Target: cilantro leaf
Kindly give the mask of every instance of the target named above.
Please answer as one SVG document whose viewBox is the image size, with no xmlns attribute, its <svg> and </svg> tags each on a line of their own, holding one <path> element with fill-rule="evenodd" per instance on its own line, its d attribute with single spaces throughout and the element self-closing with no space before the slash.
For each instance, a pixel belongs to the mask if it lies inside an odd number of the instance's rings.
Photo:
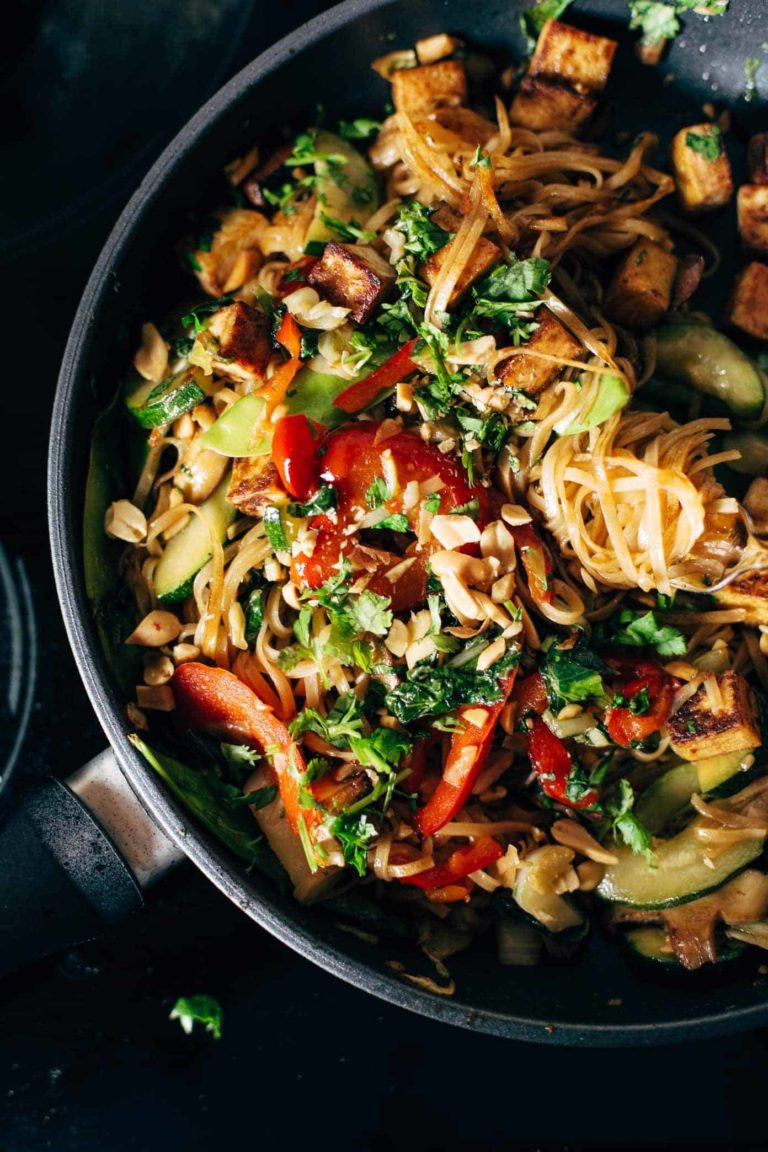
<svg viewBox="0 0 768 1152">
<path fill-rule="evenodd" d="M 656 613 L 652 611 L 643 613 L 626 608 L 619 613 L 618 624 L 610 638 L 612 642 L 625 646 L 646 647 L 654 647 L 661 656 L 672 657 L 684 655 L 687 649 L 687 642 L 683 633 L 675 627 L 661 623 Z"/>
<path fill-rule="evenodd" d="M 169 1016 L 169 1020 L 178 1020 L 182 1028 L 186 1034 L 191 1034 L 196 1023 L 202 1024 L 207 1032 L 211 1033 L 216 1040 L 221 1039 L 222 1033 L 223 1011 L 219 1002 L 215 998 L 205 995 L 200 994 L 191 996 L 178 998 Z"/>
<path fill-rule="evenodd" d="M 277 794 L 277 787 L 273 785 L 258 788 L 237 798 L 233 803 L 242 803 L 257 809 L 264 808 L 275 801 Z"/>
<path fill-rule="evenodd" d="M 350 599 L 341 610 L 338 622 L 343 629 L 348 629 L 351 634 L 358 635 L 369 633 L 379 636 L 385 636 L 392 625 L 393 615 L 389 607 L 390 599 L 365 589 L 358 597 Z"/>
<path fill-rule="evenodd" d="M 675 7 L 657 0 L 630 0 L 630 11 L 631 17 L 629 26 L 630 30 L 640 30 L 642 43 L 646 45 L 655 45 L 664 40 L 675 38 L 682 28 L 676 14 Z"/>
<path fill-rule="evenodd" d="M 330 830 L 341 846 L 345 862 L 356 870 L 361 877 L 365 875 L 367 867 L 367 851 L 370 844 L 377 836 L 377 829 L 365 813 L 342 813 L 333 823 Z"/>
<path fill-rule="evenodd" d="M 402 513 L 394 513 L 379 522 L 374 526 L 378 529 L 387 529 L 391 531 L 403 533 L 408 533 L 412 531 L 410 524 L 406 515 Z"/>
<path fill-rule="evenodd" d="M 373 730 L 370 736 L 350 736 L 350 748 L 362 765 L 370 767 L 381 773 L 387 774 L 397 767 L 402 757 L 411 750 L 414 741 L 406 733 L 382 726 Z"/>
<path fill-rule="evenodd" d="M 246 642 L 249 646 L 254 644 L 260 631 L 263 621 L 265 607 L 264 602 L 264 588 L 258 587 L 250 591 L 242 605 L 245 619 L 245 626 L 244 635 Z"/>
<path fill-rule="evenodd" d="M 403 203 L 394 228 L 405 236 L 404 251 L 415 256 L 421 262 L 447 244 L 454 234 L 444 229 L 433 221 L 434 210 L 416 201 Z"/>
<path fill-rule="evenodd" d="M 399 722 L 405 725 L 426 716 L 443 715 L 462 705 L 495 703 L 503 698 L 498 682 L 518 661 L 519 653 L 511 648 L 503 658 L 486 671 L 480 672 L 462 666 L 457 668 L 448 666 L 437 667 L 419 663 L 408 672 L 405 680 L 387 694 L 386 705 Z"/>
<path fill-rule="evenodd" d="M 364 705 L 353 693 L 344 693 L 336 701 L 325 718 L 313 708 L 305 707 L 289 725 L 291 736 L 295 739 L 307 732 L 314 732 L 336 748 L 348 749 L 352 738 L 362 735 L 364 720 Z"/>
<path fill-rule="evenodd" d="M 472 291 L 473 302 L 472 315 L 491 319 L 506 326 L 517 340 L 528 338 L 537 325 L 534 318 L 535 308 L 539 305 L 550 280 L 549 262 L 539 257 L 532 257 L 521 261 L 513 254 L 507 263 L 502 263 L 492 270 Z"/>
<path fill-rule="evenodd" d="M 685 141 L 687 147 L 700 154 L 709 162 L 714 162 L 722 155 L 723 147 L 721 133 L 715 125 L 708 134 L 687 131 Z"/>
<path fill-rule="evenodd" d="M 589 647 L 582 633 L 579 633 L 575 644 L 568 650 L 553 643 L 547 651 L 540 669 L 545 682 L 550 708 L 556 713 L 568 703 L 580 703 L 588 699 L 602 697 L 605 693 L 602 676 L 611 671 Z"/>
<path fill-rule="evenodd" d="M 228 294 L 215 299 L 206 300 L 197 305 L 181 318 L 180 324 L 183 329 L 193 328 L 196 334 L 205 329 L 204 319 L 210 316 L 234 301 L 234 294 Z"/>
<path fill-rule="evenodd" d="M 383 477 L 376 477 L 367 490 L 365 496 L 365 501 L 368 508 L 373 510 L 383 505 L 390 497 L 389 489 L 386 482 Z"/>
<path fill-rule="evenodd" d="M 364 243 L 371 243 L 376 239 L 377 233 L 372 231 L 367 231 L 363 229 L 353 221 L 345 221 L 327 214 L 321 210 L 319 216 L 323 223 L 343 240 L 348 241 L 360 241 Z"/>
<path fill-rule="evenodd" d="M 380 122 L 370 119 L 361 117 L 349 122 L 342 120 L 339 123 L 338 133 L 343 139 L 350 140 L 366 140 L 376 133 L 379 132 L 382 126 Z"/>
<path fill-rule="evenodd" d="M 288 514 L 297 518 L 303 518 L 327 512 L 336 507 L 337 501 L 336 489 L 330 484 L 322 484 L 305 503 L 292 502 L 287 505 Z"/>
<path fill-rule="evenodd" d="M 650 865 L 653 859 L 653 854 L 651 849 L 652 835 L 633 812 L 635 797 L 631 784 L 624 778 L 620 778 L 617 783 L 616 794 L 612 801 L 605 805 L 605 812 L 609 822 L 609 827 L 614 837 L 621 840 L 634 854 L 643 855 Z"/>
</svg>

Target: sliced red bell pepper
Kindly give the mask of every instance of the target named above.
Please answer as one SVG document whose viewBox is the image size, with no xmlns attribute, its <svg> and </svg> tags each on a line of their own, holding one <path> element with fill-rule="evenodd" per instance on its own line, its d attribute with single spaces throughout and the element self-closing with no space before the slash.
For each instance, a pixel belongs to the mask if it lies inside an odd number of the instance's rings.
<svg viewBox="0 0 768 1152">
<path fill-rule="evenodd" d="M 554 599 L 554 592 L 549 582 L 552 571 L 552 565 L 546 550 L 533 525 L 529 523 L 511 529 L 512 534 L 524 568 L 530 592 L 534 601 L 552 603 Z"/>
<path fill-rule="evenodd" d="M 452 885 L 468 876 L 473 872 L 484 869 L 497 861 L 505 853 L 498 841 L 488 836 L 483 836 L 471 843 L 456 850 L 442 863 L 415 875 L 401 878 L 401 883 L 418 887 L 426 891 L 443 888 Z"/>
<path fill-rule="evenodd" d="M 381 392 L 399 383 L 419 367 L 410 359 L 418 339 L 413 339 L 404 345 L 391 357 L 367 376 L 340 393 L 333 401 L 334 405 L 349 414 L 356 414 L 374 403 Z"/>
<path fill-rule="evenodd" d="M 634 678 L 620 688 L 621 695 L 629 702 L 646 690 L 650 705 L 646 712 L 635 712 L 628 706 L 610 706 L 606 712 L 605 721 L 608 733 L 614 742 L 624 747 L 629 747 L 636 742 L 643 742 L 661 729 L 668 719 L 672 700 L 677 683 L 673 678 L 666 676 L 661 668 L 649 662 L 638 662 L 633 666 Z"/>
<path fill-rule="evenodd" d="M 499 716 L 512 690 L 516 674 L 513 669 L 500 686 L 504 696 L 500 701 L 487 705 L 469 705 L 458 709 L 457 718 L 464 726 L 453 735 L 440 782 L 425 806 L 416 813 L 415 824 L 423 837 L 433 835 L 453 819 L 465 804 L 487 758 Z M 482 712 L 483 718 L 474 720 Z"/>
<path fill-rule="evenodd" d="M 564 744 L 549 728 L 541 718 L 537 717 L 532 720 L 528 733 L 528 753 L 532 767 L 545 794 L 560 803 L 574 809 L 587 809 L 597 802 L 599 793 L 594 789 L 590 789 L 577 799 L 569 798 L 567 792 L 568 784 L 573 768 L 573 762 L 570 754 Z"/>
<path fill-rule="evenodd" d="M 513 698 L 518 707 L 518 714 L 521 719 L 532 712 L 541 715 L 548 707 L 548 697 L 543 675 L 539 672 L 535 672 L 516 682 Z"/>
<path fill-rule="evenodd" d="M 298 500 L 305 501 L 319 485 L 319 463 L 316 453 L 317 443 L 307 417 L 302 414 L 283 416 L 275 426 L 272 443 L 272 459 L 286 490 Z"/>
<path fill-rule="evenodd" d="M 286 361 L 276 369 L 259 394 L 265 398 L 268 404 L 273 406 L 279 404 L 283 399 L 301 365 L 300 353 L 301 349 L 301 333 L 298 325 L 291 313 L 286 311 L 282 318 L 280 325 L 276 334 L 276 339 L 286 350 L 289 354 L 290 359 Z"/>
<path fill-rule="evenodd" d="M 287 728 L 247 685 L 227 670 L 194 662 L 178 666 L 171 682 L 176 708 L 175 715 L 184 727 L 206 732 L 224 741 L 256 748 L 268 756 L 272 765 L 286 816 L 293 831 L 298 834 L 299 821 L 302 816 L 308 829 L 321 819 L 318 809 L 303 807 L 300 803 L 300 781 L 307 768 L 300 749 L 294 743 Z"/>
<path fill-rule="evenodd" d="M 384 504 L 388 513 L 404 513 L 414 531 L 418 526 L 419 507 L 404 508 L 403 493 L 409 481 L 423 482 L 436 476 L 441 482 L 440 511 L 448 512 L 475 499 L 478 504 L 478 524 L 482 528 L 487 521 L 488 498 L 486 489 L 471 487 L 462 466 L 410 432 L 400 432 L 377 443 L 378 425 L 369 422 L 354 424 L 332 433 L 325 441 L 320 473 L 333 484 L 338 497 L 335 518 L 320 514 L 310 522 L 310 528 L 317 533 L 312 556 L 295 556 L 292 562 L 292 579 L 299 588 L 317 588 L 337 572 L 340 557 L 353 551 L 359 542 L 356 533 L 346 534 L 344 529 L 359 521 L 360 516 L 370 511 L 365 497 L 374 481 L 383 477 L 382 454 L 389 452 L 397 474 L 398 492 Z M 393 611 L 407 610 L 424 601 L 427 576 L 426 566 L 431 546 L 419 548 L 414 544 L 408 553 L 415 561 L 392 585 L 386 578 L 387 569 L 401 560 L 399 556 L 373 573 L 367 587 L 372 591 L 392 598 Z"/>
</svg>

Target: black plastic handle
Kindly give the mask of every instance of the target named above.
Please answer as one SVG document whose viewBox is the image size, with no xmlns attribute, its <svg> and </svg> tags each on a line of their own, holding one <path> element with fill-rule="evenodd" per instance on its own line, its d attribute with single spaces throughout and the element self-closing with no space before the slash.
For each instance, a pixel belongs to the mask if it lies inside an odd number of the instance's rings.
<svg viewBox="0 0 768 1152">
<path fill-rule="evenodd" d="M 111 840 L 80 800 L 61 782 L 51 779 L 21 795 L 0 826 L 0 975 L 26 963 L 98 936 L 105 923 L 113 923 L 143 906 L 142 892 L 132 873 Z"/>
</svg>

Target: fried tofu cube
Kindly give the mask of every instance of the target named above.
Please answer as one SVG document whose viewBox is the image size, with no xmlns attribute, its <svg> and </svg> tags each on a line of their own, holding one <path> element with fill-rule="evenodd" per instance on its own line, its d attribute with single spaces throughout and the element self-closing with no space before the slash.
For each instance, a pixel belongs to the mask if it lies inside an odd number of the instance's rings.
<svg viewBox="0 0 768 1152">
<path fill-rule="evenodd" d="M 670 159 L 680 204 L 685 211 L 692 214 L 703 213 L 725 205 L 733 194 L 733 182 L 730 163 L 718 127 L 708 122 L 683 129 L 673 137 L 670 153 Z"/>
<path fill-rule="evenodd" d="M 597 98 L 589 93 L 580 93 L 568 83 L 555 78 L 540 76 L 525 76 L 510 108 L 510 120 L 515 125 L 535 131 L 552 130 L 576 134 L 593 114 L 597 105 Z"/>
<path fill-rule="evenodd" d="M 275 502 L 285 495 L 276 467 L 268 455 L 250 457 L 239 457 L 234 459 L 227 496 L 228 501 L 246 515 L 255 516 L 261 515 L 266 504 Z"/>
<path fill-rule="evenodd" d="M 322 256 L 313 267 L 308 277 L 308 283 L 316 289 L 335 306 L 350 308 L 350 316 L 359 324 L 365 324 L 394 281 L 394 272 L 390 264 L 373 249 L 365 246 L 347 245 L 331 240 L 326 246 Z"/>
<path fill-rule="evenodd" d="M 471 285 L 487 273 L 500 258 L 501 252 L 497 245 L 485 237 L 481 236 L 475 246 L 449 297 L 447 304 L 448 308 L 454 307 L 462 298 Z M 434 253 L 421 267 L 421 276 L 431 287 L 434 283 L 443 265 L 452 255 L 455 238 Z"/>
<path fill-rule="evenodd" d="M 753 627 L 768 626 L 768 570 L 760 570 L 746 573 L 715 594 L 716 603 L 724 608 L 743 609 L 745 613 L 744 623 Z"/>
<path fill-rule="evenodd" d="M 750 262 L 737 276 L 726 310 L 725 317 L 728 323 L 749 335 L 762 340 L 768 340 L 768 266 L 758 262 Z"/>
<path fill-rule="evenodd" d="M 561 363 L 541 358 L 532 352 L 569 360 L 582 360 L 586 354 L 581 345 L 563 326 L 548 309 L 540 307 L 536 314 L 539 327 L 534 331 L 525 347 L 526 351 L 522 351 L 506 360 L 497 371 L 499 377 L 507 388 L 523 392 L 532 397 L 537 395 L 562 375 L 564 369 Z"/>
<path fill-rule="evenodd" d="M 550 18 L 543 26 L 528 68 L 529 76 L 542 76 L 563 81 L 580 90 L 591 92 L 602 92 L 607 82 L 617 45 L 616 41 L 586 32 Z"/>
<path fill-rule="evenodd" d="M 270 223 L 261 213 L 248 209 L 231 209 L 220 215 L 221 225 L 213 235 L 208 249 L 197 248 L 190 254 L 193 268 L 203 289 L 214 297 L 235 291 L 256 274 L 263 260 L 259 242 Z"/>
<path fill-rule="evenodd" d="M 747 164 L 750 184 L 762 185 L 768 184 L 768 133 L 758 133 L 749 140 L 747 151 Z"/>
<path fill-rule="evenodd" d="M 738 190 L 737 203 L 738 229 L 746 250 L 768 255 L 768 185 L 742 185 Z"/>
<path fill-rule="evenodd" d="M 212 366 L 217 373 L 238 382 L 249 382 L 256 378 L 263 381 L 272 352 L 269 322 L 265 314 L 247 305 L 240 299 L 212 314 L 207 331 L 216 338 L 217 347 Z"/>
<path fill-rule="evenodd" d="M 463 64 L 458 60 L 442 60 L 435 63 L 397 70 L 391 75 L 393 101 L 396 111 L 411 115 L 430 111 L 441 105 L 456 105 L 465 103 L 467 96 L 466 76 Z"/>
<path fill-rule="evenodd" d="M 744 677 L 733 671 L 728 671 L 716 678 L 722 705 L 717 711 L 712 708 L 705 684 L 701 685 L 698 690 L 668 721 L 668 729 L 671 739 L 671 746 L 676 754 L 689 761 L 696 761 L 714 756 L 747 750 L 760 746 L 761 740 L 756 698 Z"/>
<path fill-rule="evenodd" d="M 655 326 L 670 306 L 672 290 L 677 267 L 676 257 L 661 246 L 642 237 L 631 248 L 615 272 L 608 289 L 605 301 L 606 313 L 618 323 L 632 329 L 644 330 Z"/>
</svg>

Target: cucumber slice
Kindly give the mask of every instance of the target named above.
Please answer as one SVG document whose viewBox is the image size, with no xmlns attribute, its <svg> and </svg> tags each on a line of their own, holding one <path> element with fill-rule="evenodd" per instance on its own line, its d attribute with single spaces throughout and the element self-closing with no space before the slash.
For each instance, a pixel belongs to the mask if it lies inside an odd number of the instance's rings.
<svg viewBox="0 0 768 1152">
<path fill-rule="evenodd" d="M 547 853 L 553 852 L 553 846 L 536 849 L 526 857 L 517 874 L 514 890 L 514 898 L 521 910 L 537 921 L 552 933 L 560 933 L 569 929 L 582 928 L 585 923 L 585 918 L 574 904 L 562 896 L 540 892 L 536 882 L 536 873 L 544 864 Z"/>
<path fill-rule="evenodd" d="M 707 758 L 694 763 L 686 762 L 672 767 L 645 789 L 637 801 L 635 812 L 638 818 L 652 834 L 658 835 L 688 808 L 691 796 L 697 791 L 711 798 L 718 798 L 731 793 L 748 784 L 748 778 L 745 774 L 750 768 L 751 750 Z"/>
<path fill-rule="evenodd" d="M 228 457 L 252 457 L 269 454 L 271 446 L 271 437 L 258 434 L 265 411 L 265 399 L 250 393 L 234 403 L 202 434 L 201 441 L 204 446 Z"/>
<path fill-rule="evenodd" d="M 377 185 L 373 172 L 362 154 L 347 141 L 329 132 L 319 131 L 315 141 L 315 152 L 331 156 L 330 160 L 319 159 L 315 161 L 317 204 L 314 217 L 307 232 L 306 246 L 323 243 L 340 237 L 325 221 L 323 217 L 346 223 L 361 223 L 376 211 L 379 204 Z"/>
<path fill-rule="evenodd" d="M 727 450 L 736 449 L 740 451 L 742 458 L 729 462 L 728 467 L 741 474 L 762 477 L 768 475 L 768 437 L 752 431 L 740 431 L 727 434 L 723 440 L 723 448 Z"/>
<path fill-rule="evenodd" d="M 175 603 L 184 599 L 190 594 L 195 576 L 208 561 L 212 554 L 211 536 L 208 527 L 200 516 L 194 515 L 180 532 L 169 541 L 157 566 L 154 578 L 155 589 L 160 603 L 166 605 Z M 236 510 L 226 499 L 229 477 L 228 473 L 213 493 L 200 507 L 201 513 L 211 525 L 219 540 L 225 541 L 228 528 L 235 518 Z"/>
<path fill-rule="evenodd" d="M 659 844 L 654 851 L 655 867 L 650 867 L 643 856 L 634 854 L 627 847 L 612 846 L 618 858 L 617 864 L 608 866 L 596 893 L 603 899 L 642 908 L 665 908 L 692 901 L 717 888 L 745 868 L 763 852 L 764 840 L 750 840 L 737 843 L 720 853 L 712 862 L 711 868 L 706 862 L 703 846 L 694 832 L 700 821 L 694 820 L 676 836 Z"/>
<path fill-rule="evenodd" d="M 631 393 L 625 380 L 621 377 L 611 374 L 601 376 L 598 392 L 590 409 L 583 419 L 574 421 L 566 430 L 564 435 L 574 435 L 588 430 L 604 422 L 625 406 L 631 398 Z"/>
<path fill-rule="evenodd" d="M 661 375 L 682 381 L 691 387 L 723 402 L 737 418 L 744 420 L 755 420 L 761 415 L 766 397 L 762 375 L 757 367 L 728 337 L 708 326 L 682 323 L 661 327 L 657 333 L 657 367 Z"/>
<path fill-rule="evenodd" d="M 181 372 L 167 378 L 159 384 L 143 381 L 126 396 L 126 405 L 134 418 L 144 429 L 150 429 L 170 423 L 206 399 L 206 393 L 201 383 L 202 372 L 195 368 L 187 368 Z"/>
</svg>

